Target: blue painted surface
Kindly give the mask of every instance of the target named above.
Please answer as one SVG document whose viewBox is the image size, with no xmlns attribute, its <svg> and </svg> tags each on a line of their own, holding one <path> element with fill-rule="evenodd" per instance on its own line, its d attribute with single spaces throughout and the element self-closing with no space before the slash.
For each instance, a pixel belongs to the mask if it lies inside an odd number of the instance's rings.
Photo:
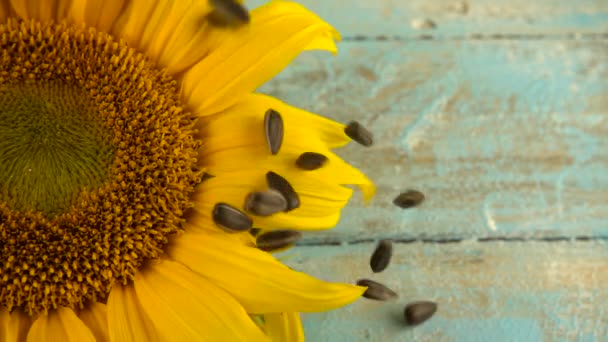
<svg viewBox="0 0 608 342">
<path fill-rule="evenodd" d="M 468 238 L 522 235 L 544 237 L 608 236 L 608 164 L 602 153 L 608 149 L 608 104 L 604 95 L 608 92 L 608 64 L 599 56 L 608 50 L 608 40 L 563 41 L 532 41 L 450 42 L 418 41 L 413 43 L 399 42 L 352 42 L 341 44 L 341 54 L 333 60 L 325 54 L 307 54 L 261 89 L 290 102 L 345 122 L 356 118 L 369 126 L 376 134 L 376 145 L 370 152 L 351 145 L 340 153 L 368 173 L 378 184 L 378 195 L 367 208 L 358 200 L 347 208 L 338 229 L 310 238 L 336 241 L 384 237 L 409 238 Z M 407 187 L 417 188 L 427 194 L 427 201 L 416 211 L 397 210 L 389 201 Z"/>
<path fill-rule="evenodd" d="M 288 265 L 328 280 L 351 282 L 367 276 L 387 284 L 402 296 L 397 302 L 379 303 L 363 300 L 340 310 L 303 316 L 308 341 L 608 341 L 608 253 L 608 158 L 608 2 L 603 0 L 442 0 L 380 1 L 358 0 L 307 0 L 299 1 L 336 26 L 347 40 L 339 45 L 340 53 L 336 59 L 325 53 L 307 53 L 298 58 L 295 63 L 259 90 L 342 122 L 358 119 L 374 132 L 376 143 L 369 151 L 351 145 L 338 153 L 370 175 L 378 185 L 377 197 L 366 207 L 356 195 L 336 229 L 307 236 L 302 246 L 285 255 Z M 367 264 L 376 240 L 387 237 L 404 240 L 417 239 L 426 243 L 398 243 L 391 267 L 381 274 L 370 274 Z M 437 300 L 440 309 L 433 319 L 415 329 L 404 327 L 401 315 L 405 302 L 420 299 Z M 415 210 L 400 210 L 391 204 L 392 198 L 407 187 L 424 191 L 427 200 Z M 432 29 L 416 26 L 426 18 L 437 25 Z M 442 239 L 457 239 L 459 243 L 432 243 Z M 484 238 L 507 238 L 504 242 Z"/>
</svg>

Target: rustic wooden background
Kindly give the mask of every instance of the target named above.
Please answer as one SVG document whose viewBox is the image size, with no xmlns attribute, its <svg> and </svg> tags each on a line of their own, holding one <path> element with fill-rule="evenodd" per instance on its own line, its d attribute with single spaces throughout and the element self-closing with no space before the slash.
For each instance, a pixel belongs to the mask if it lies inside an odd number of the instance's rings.
<svg viewBox="0 0 608 342">
<path fill-rule="evenodd" d="M 341 310 L 304 316 L 305 334 L 312 341 L 608 341 L 608 0 L 303 0 L 299 1 L 337 27 L 344 37 L 337 58 L 325 53 L 306 53 L 260 91 L 340 121 L 359 120 L 375 133 L 376 143 L 370 150 L 351 145 L 338 152 L 369 175 L 378 185 L 378 194 L 367 207 L 357 195 L 343 213 L 343 218 L 335 230 L 310 235 L 299 247 L 282 255 L 289 265 L 325 279 L 350 282 L 362 277 L 371 277 L 392 286 L 401 296 L 397 302 L 381 303 L 362 300 Z M 402 325 L 402 310 L 405 302 L 429 298 L 439 303 L 439 311 L 429 322 L 412 329 Z M 385 272 L 373 276 L 367 263 L 378 238 L 393 238 L 397 241 L 394 261 Z M 392 206 L 392 198 L 407 188 L 419 189 L 428 196 L 420 208 L 404 210 Z"/>
</svg>

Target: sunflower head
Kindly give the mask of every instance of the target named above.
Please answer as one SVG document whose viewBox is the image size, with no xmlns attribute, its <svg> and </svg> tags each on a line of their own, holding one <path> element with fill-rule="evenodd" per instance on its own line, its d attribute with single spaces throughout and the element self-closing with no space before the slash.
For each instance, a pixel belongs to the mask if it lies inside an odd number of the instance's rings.
<svg viewBox="0 0 608 342">
<path fill-rule="evenodd" d="M 244 339 L 296 340 L 303 338 L 297 312 L 323 310 L 346 304 L 362 295 L 363 287 L 322 282 L 284 266 L 267 252 L 293 244 L 305 230 L 331 228 L 353 191 L 344 184 L 358 184 L 368 199 L 375 190 L 367 178 L 331 151 L 353 139 L 368 146 L 372 137 L 360 126 L 345 126 L 252 92 L 305 49 L 335 50 L 336 30 L 297 4 L 276 1 L 250 12 L 232 0 L 188 1 L 83 0 L 34 2 L 0 1 L 0 251 L 0 327 L 0 341 L 42 340 L 50 335 L 60 340 L 145 340 Z"/>
</svg>

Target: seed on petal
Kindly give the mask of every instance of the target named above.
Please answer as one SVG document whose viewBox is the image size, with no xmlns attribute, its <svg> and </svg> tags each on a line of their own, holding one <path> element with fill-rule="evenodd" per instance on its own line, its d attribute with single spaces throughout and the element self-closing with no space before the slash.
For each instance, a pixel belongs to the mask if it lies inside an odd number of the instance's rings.
<svg viewBox="0 0 608 342">
<path fill-rule="evenodd" d="M 408 325 L 413 326 L 418 325 L 424 322 L 433 316 L 437 310 L 437 305 L 435 302 L 427 301 L 419 301 L 407 304 L 404 310 L 404 314 L 405 320 Z"/>
<path fill-rule="evenodd" d="M 257 237 L 256 242 L 258 248 L 265 251 L 272 251 L 290 246 L 302 238 L 302 234 L 300 232 L 291 230 L 278 230 L 274 231 L 268 232 Z"/>
<path fill-rule="evenodd" d="M 261 229 L 259 228 L 253 228 L 249 230 L 249 233 L 253 236 L 255 237 L 256 236 L 260 233 Z"/>
<path fill-rule="evenodd" d="M 318 169 L 322 167 L 328 160 L 326 156 L 322 154 L 314 152 L 305 152 L 300 155 L 296 161 L 296 166 L 301 169 L 309 171 Z"/>
<path fill-rule="evenodd" d="M 214 206 L 213 215 L 213 219 L 215 223 L 229 231 L 237 232 L 246 231 L 252 228 L 253 223 L 251 219 L 246 214 L 235 208 L 227 204 L 223 203 L 218 203 Z"/>
<path fill-rule="evenodd" d="M 265 114 L 264 121 L 265 135 L 268 146 L 270 151 L 272 155 L 276 155 L 279 151 L 282 144 L 284 131 L 283 122 L 281 115 L 276 111 L 272 109 L 268 109 Z"/>
<path fill-rule="evenodd" d="M 357 121 L 352 121 L 346 126 L 344 130 L 345 134 L 353 140 L 362 145 L 368 147 L 373 144 L 373 136 L 371 132 L 364 127 Z"/>
<path fill-rule="evenodd" d="M 286 179 L 274 172 L 270 171 L 266 175 L 267 184 L 270 188 L 275 190 L 281 193 L 287 202 L 287 207 L 285 211 L 290 211 L 299 207 L 300 205 L 300 200 L 298 195 L 294 189 L 291 185 Z"/>
<path fill-rule="evenodd" d="M 248 195 L 245 202 L 245 210 L 259 216 L 268 216 L 286 210 L 287 206 L 287 202 L 281 193 L 271 188 L 270 190 L 261 192 L 253 192 Z"/>
<path fill-rule="evenodd" d="M 208 20 L 212 25 L 220 27 L 237 27 L 249 23 L 250 19 L 249 13 L 244 6 L 233 0 L 209 0 L 214 9 L 208 16 Z"/>
<path fill-rule="evenodd" d="M 371 257 L 370 262 L 370 267 L 374 273 L 382 272 L 388 266 L 391 259 L 392 255 L 393 248 L 391 240 L 381 240 L 378 244 L 374 252 Z"/>
<path fill-rule="evenodd" d="M 425 198 L 424 194 L 419 191 L 415 190 L 408 190 L 401 193 L 393 200 L 393 204 L 401 208 L 405 209 L 417 206 L 422 202 L 423 202 Z"/>
<path fill-rule="evenodd" d="M 363 295 L 366 298 L 376 300 L 380 300 L 385 301 L 394 299 L 398 297 L 397 293 L 380 283 L 367 279 L 362 279 L 357 281 L 357 285 L 362 286 L 366 286 L 367 288 Z"/>
</svg>

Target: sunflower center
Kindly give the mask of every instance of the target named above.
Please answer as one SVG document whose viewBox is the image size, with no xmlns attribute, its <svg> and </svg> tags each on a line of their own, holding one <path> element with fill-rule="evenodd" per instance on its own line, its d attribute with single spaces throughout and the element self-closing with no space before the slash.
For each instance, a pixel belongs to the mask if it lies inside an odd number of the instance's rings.
<svg viewBox="0 0 608 342">
<path fill-rule="evenodd" d="M 59 213 L 68 208 L 79 192 L 93 190 L 99 187 L 106 177 L 111 158 L 111 149 L 107 138 L 109 134 L 98 119 L 99 115 L 87 93 L 71 86 L 59 83 L 24 83 L 0 88 L 0 179 L 0 200 L 6 201 L 12 209 L 24 211 L 38 211 L 48 216 Z"/>
<path fill-rule="evenodd" d="M 195 137 L 195 118 L 182 107 L 176 81 L 136 51 L 107 34 L 85 28 L 10 19 L 0 26 L 0 306 L 10 310 L 19 308 L 33 315 L 61 306 L 77 308 L 90 301 L 104 301 L 115 281 L 127 283 L 146 259 L 161 257 L 169 236 L 181 230 L 185 211 L 191 206 L 190 197 L 202 174 L 195 165 L 199 142 Z"/>
</svg>

